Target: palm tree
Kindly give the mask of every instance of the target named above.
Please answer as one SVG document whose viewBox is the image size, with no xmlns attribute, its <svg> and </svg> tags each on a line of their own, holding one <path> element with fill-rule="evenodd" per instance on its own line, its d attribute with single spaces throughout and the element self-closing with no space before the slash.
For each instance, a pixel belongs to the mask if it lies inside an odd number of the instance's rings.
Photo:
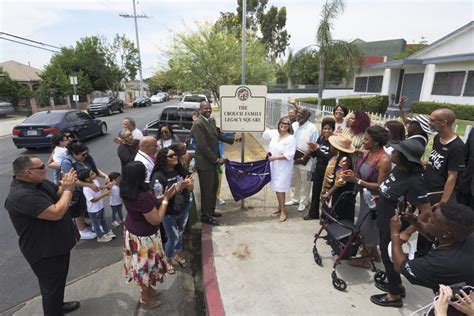
<svg viewBox="0 0 474 316">
<path fill-rule="evenodd" d="M 321 14 L 321 20 L 317 30 L 316 38 L 319 48 L 319 61 L 318 94 L 318 105 L 321 105 L 325 81 L 325 68 L 328 60 L 331 55 L 339 55 L 343 57 L 347 64 L 353 65 L 362 63 L 363 54 L 355 44 L 339 40 L 333 40 L 331 32 L 333 28 L 333 20 L 344 11 L 344 0 L 326 0 L 326 2 L 323 6 Z"/>
</svg>

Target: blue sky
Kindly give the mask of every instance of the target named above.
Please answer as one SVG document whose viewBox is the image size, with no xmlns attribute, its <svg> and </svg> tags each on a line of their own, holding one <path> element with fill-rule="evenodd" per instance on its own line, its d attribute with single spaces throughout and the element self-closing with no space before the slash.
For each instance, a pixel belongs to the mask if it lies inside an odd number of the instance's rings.
<svg viewBox="0 0 474 316">
<path fill-rule="evenodd" d="M 120 13 L 133 14 L 132 0 L 84 0 L 80 1 L 68 0 L 0 0 L 1 20 L 1 31 L 58 46 L 70 46 L 83 36 L 101 35 L 111 40 L 116 33 L 125 34 L 135 42 L 133 19 L 126 19 L 119 17 Z M 422 36 L 430 42 L 434 41 L 474 19 L 474 2 L 470 0 L 346 0 L 346 11 L 335 21 L 334 38 L 348 40 L 359 38 L 367 41 L 388 39 L 403 38 L 410 42 L 419 41 Z M 195 29 L 195 23 L 213 22 L 218 18 L 221 11 L 234 11 L 237 0 L 209 0 L 205 1 L 175 0 L 139 0 L 136 13 L 145 13 L 153 18 L 139 20 L 140 38 L 144 76 L 148 77 L 166 64 L 166 59 L 163 55 L 176 32 Z M 314 43 L 314 36 L 319 20 L 319 13 L 324 0 L 269 0 L 269 5 L 287 6 L 287 28 L 291 36 L 290 47 L 295 50 Z M 52 53 L 0 40 L 0 61 L 15 60 L 41 69 L 48 63 Z"/>
</svg>

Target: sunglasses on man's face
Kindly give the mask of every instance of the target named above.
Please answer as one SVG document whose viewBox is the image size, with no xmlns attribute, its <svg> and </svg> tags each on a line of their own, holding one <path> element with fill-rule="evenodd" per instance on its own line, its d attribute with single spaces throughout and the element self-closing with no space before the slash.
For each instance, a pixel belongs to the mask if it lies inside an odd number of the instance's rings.
<svg viewBox="0 0 474 316">
<path fill-rule="evenodd" d="M 77 154 L 79 156 L 86 157 L 88 154 L 88 152 L 86 152 Z"/>
<path fill-rule="evenodd" d="M 38 167 L 37 167 L 26 169 L 29 170 L 44 170 L 45 168 L 45 164 L 42 164 Z"/>
<path fill-rule="evenodd" d="M 177 156 L 174 152 L 173 154 L 168 154 L 167 157 L 169 158 L 173 158 Z"/>
</svg>

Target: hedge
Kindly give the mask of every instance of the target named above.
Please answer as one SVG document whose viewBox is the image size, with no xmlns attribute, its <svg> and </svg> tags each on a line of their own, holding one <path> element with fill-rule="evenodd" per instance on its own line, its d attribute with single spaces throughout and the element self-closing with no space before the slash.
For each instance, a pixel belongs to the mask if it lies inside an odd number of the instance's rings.
<svg viewBox="0 0 474 316">
<path fill-rule="evenodd" d="M 472 121 L 474 121 L 474 105 L 455 104 L 435 102 L 416 101 L 412 103 L 412 110 L 414 113 L 425 114 L 429 114 L 435 110 L 442 108 L 448 108 L 454 111 L 457 119 Z"/>
<path fill-rule="evenodd" d="M 301 102 L 311 104 L 318 104 L 318 98 L 316 97 L 302 97 L 304 98 L 299 98 L 294 101 Z M 322 100 L 322 104 L 326 106 L 336 106 L 336 102 L 337 102 L 335 98 L 323 98 Z"/>
<path fill-rule="evenodd" d="M 351 111 L 362 111 L 378 113 L 382 114 L 386 112 L 388 105 L 389 101 L 388 96 L 384 96 L 364 97 L 357 97 L 339 98 L 339 104 L 347 106 Z"/>
</svg>

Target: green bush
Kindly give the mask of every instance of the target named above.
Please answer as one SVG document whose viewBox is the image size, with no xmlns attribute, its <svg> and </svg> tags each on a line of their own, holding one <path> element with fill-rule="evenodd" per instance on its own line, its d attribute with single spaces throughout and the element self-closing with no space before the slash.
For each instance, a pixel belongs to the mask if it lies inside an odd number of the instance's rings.
<svg viewBox="0 0 474 316">
<path fill-rule="evenodd" d="M 388 105 L 388 96 L 375 96 L 371 97 L 359 97 L 339 98 L 339 104 L 347 106 L 351 111 L 364 111 L 378 113 L 385 113 L 387 109 Z"/>
<path fill-rule="evenodd" d="M 294 101 L 317 105 L 318 103 L 318 98 L 316 97 L 302 97 L 304 98 L 299 98 Z M 328 106 L 336 106 L 336 98 L 323 98 L 322 100 L 322 104 Z"/>
<path fill-rule="evenodd" d="M 474 105 L 452 104 L 448 103 L 432 102 L 420 101 L 416 101 L 412 103 L 412 110 L 414 113 L 425 114 L 429 114 L 437 109 L 444 108 L 448 108 L 454 111 L 457 119 L 472 121 L 474 120 Z"/>
</svg>

